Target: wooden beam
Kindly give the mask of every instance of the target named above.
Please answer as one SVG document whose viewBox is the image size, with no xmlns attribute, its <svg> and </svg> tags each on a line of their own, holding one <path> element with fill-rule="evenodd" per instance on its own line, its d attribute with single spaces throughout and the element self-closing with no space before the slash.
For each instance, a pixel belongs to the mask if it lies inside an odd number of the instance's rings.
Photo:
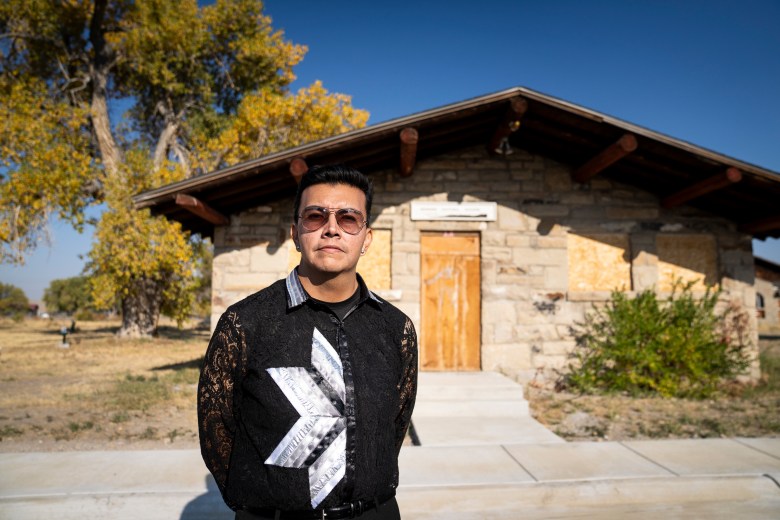
<svg viewBox="0 0 780 520">
<path fill-rule="evenodd" d="M 755 235 L 756 234 L 761 234 L 773 231 L 780 230 L 780 215 L 769 217 L 740 225 L 739 230 L 746 233 Z"/>
<path fill-rule="evenodd" d="M 214 225 L 225 225 L 229 224 L 229 219 L 224 215 L 193 196 L 181 193 L 176 194 L 175 201 L 177 205 L 182 207 L 206 221 Z"/>
<path fill-rule="evenodd" d="M 730 185 L 741 181 L 743 177 L 741 172 L 736 168 L 730 167 L 723 172 L 690 186 L 664 198 L 662 201 L 662 205 L 667 208 L 675 207 L 714 191 L 721 189 Z"/>
<path fill-rule="evenodd" d="M 574 180 L 580 183 L 584 183 L 608 167 L 636 150 L 638 145 L 635 136 L 631 134 L 625 134 L 621 138 L 574 171 L 573 176 Z"/>
<path fill-rule="evenodd" d="M 402 177 L 409 177 L 413 172 L 416 160 L 417 145 L 419 140 L 419 135 L 417 130 L 411 127 L 407 127 L 400 132 L 399 137 L 401 143 L 400 148 L 400 167 L 399 172 Z"/>
<path fill-rule="evenodd" d="M 501 122 L 496 129 L 488 146 L 489 153 L 504 153 L 501 145 L 503 140 L 519 129 L 522 117 L 528 109 L 528 104 L 527 100 L 521 97 L 515 97 L 510 102 L 510 106 Z"/>
<path fill-rule="evenodd" d="M 295 157 L 290 163 L 289 170 L 292 176 L 294 177 L 296 184 L 300 184 L 303 175 L 305 175 L 309 168 L 307 164 L 304 159 L 300 157 Z"/>
</svg>

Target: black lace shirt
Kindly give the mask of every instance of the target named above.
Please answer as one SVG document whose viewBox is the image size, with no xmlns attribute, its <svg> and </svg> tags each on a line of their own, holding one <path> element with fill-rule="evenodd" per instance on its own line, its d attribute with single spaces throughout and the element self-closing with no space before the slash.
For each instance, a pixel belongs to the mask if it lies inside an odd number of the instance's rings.
<svg viewBox="0 0 780 520">
<path fill-rule="evenodd" d="M 228 308 L 220 319 L 207 350 L 198 388 L 198 415 L 202 455 L 227 504 L 235 510 L 251 507 L 297 510 L 326 508 L 354 500 L 388 496 L 398 485 L 398 454 L 411 419 L 416 391 L 417 369 L 417 340 L 412 322 L 398 309 L 370 292 L 358 275 L 360 297 L 357 305 L 340 320 L 328 307 L 308 297 L 294 271 L 286 278 Z"/>
</svg>

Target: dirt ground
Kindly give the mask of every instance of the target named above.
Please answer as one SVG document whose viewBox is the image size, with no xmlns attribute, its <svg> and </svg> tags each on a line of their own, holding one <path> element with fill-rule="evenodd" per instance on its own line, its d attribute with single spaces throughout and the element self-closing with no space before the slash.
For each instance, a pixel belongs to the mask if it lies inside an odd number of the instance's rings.
<svg viewBox="0 0 780 520">
<path fill-rule="evenodd" d="M 763 339 L 759 342 L 762 364 L 762 380 L 756 385 L 730 385 L 714 398 L 704 400 L 657 398 L 635 398 L 623 395 L 598 396 L 558 392 L 531 386 L 527 388 L 527 396 L 533 416 L 540 422 L 562 437 L 570 441 L 685 438 L 731 437 L 780 437 L 780 338 Z"/>
<path fill-rule="evenodd" d="M 60 328 L 70 326 L 70 320 L 27 320 L 21 323 L 0 322 L 0 451 L 52 451 L 106 449 L 192 448 L 197 446 L 197 425 L 195 402 L 199 366 L 209 340 L 209 330 L 192 326 L 179 331 L 172 323 L 160 326 L 160 336 L 154 340 L 120 341 L 113 336 L 119 324 L 115 322 L 81 322 L 76 324 L 77 332 L 67 335 L 68 348 L 64 348 Z"/>
<path fill-rule="evenodd" d="M 67 335 L 67 348 L 62 344 L 61 328 L 71 326 L 70 320 L 26 320 L 19 323 L 0 321 L 0 452 L 122 449 L 197 448 L 197 426 L 195 399 L 199 366 L 210 336 L 207 328 L 192 325 L 180 331 L 167 322 L 161 326 L 159 339 L 141 341 L 120 341 L 114 337 L 118 322 L 77 322 L 77 332 Z M 680 438 L 726 436 L 780 436 L 780 339 L 761 343 L 768 371 L 762 383 L 754 388 L 734 388 L 715 399 L 704 401 L 652 398 L 636 399 L 623 396 L 582 396 L 529 387 L 527 394 L 535 418 L 568 440 L 614 440 L 644 438 Z"/>
</svg>

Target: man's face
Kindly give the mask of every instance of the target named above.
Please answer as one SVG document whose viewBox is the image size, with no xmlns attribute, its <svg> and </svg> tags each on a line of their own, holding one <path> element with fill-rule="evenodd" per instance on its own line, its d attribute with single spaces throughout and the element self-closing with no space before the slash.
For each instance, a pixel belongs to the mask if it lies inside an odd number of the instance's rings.
<svg viewBox="0 0 780 520">
<path fill-rule="evenodd" d="M 365 225 L 356 235 L 346 232 L 338 225 L 336 214 L 332 212 L 327 215 L 327 222 L 320 228 L 311 232 L 305 229 L 298 215 L 291 229 L 292 239 L 299 245 L 302 255 L 301 266 L 306 274 L 323 273 L 337 274 L 355 270 L 362 251 L 367 250 L 372 238 L 371 230 Z M 332 210 L 347 209 L 357 210 L 362 214 L 361 221 L 366 218 L 365 195 L 360 189 L 344 184 L 316 184 L 305 189 L 301 197 L 299 215 L 304 214 L 308 208 L 320 207 Z"/>
</svg>

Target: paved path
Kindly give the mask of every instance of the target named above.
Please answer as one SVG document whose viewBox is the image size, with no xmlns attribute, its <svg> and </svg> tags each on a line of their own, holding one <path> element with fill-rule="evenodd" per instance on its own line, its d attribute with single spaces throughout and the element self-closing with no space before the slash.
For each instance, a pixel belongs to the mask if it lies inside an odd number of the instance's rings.
<svg viewBox="0 0 780 520">
<path fill-rule="evenodd" d="M 404 519 L 610 519 L 779 519 L 780 510 L 780 439 L 723 439 L 566 443 L 539 425 L 523 411 L 522 388 L 497 374 L 476 375 L 421 375 L 420 404 L 414 416 L 422 446 L 405 446 L 400 456 L 401 478 L 398 497 Z M 196 450 L 160 450 L 152 451 L 69 452 L 0 454 L 0 519 L 183 519 L 233 519 L 232 513 L 226 509 Z M 474 398 L 469 402 L 463 401 L 463 394 Z"/>
</svg>

